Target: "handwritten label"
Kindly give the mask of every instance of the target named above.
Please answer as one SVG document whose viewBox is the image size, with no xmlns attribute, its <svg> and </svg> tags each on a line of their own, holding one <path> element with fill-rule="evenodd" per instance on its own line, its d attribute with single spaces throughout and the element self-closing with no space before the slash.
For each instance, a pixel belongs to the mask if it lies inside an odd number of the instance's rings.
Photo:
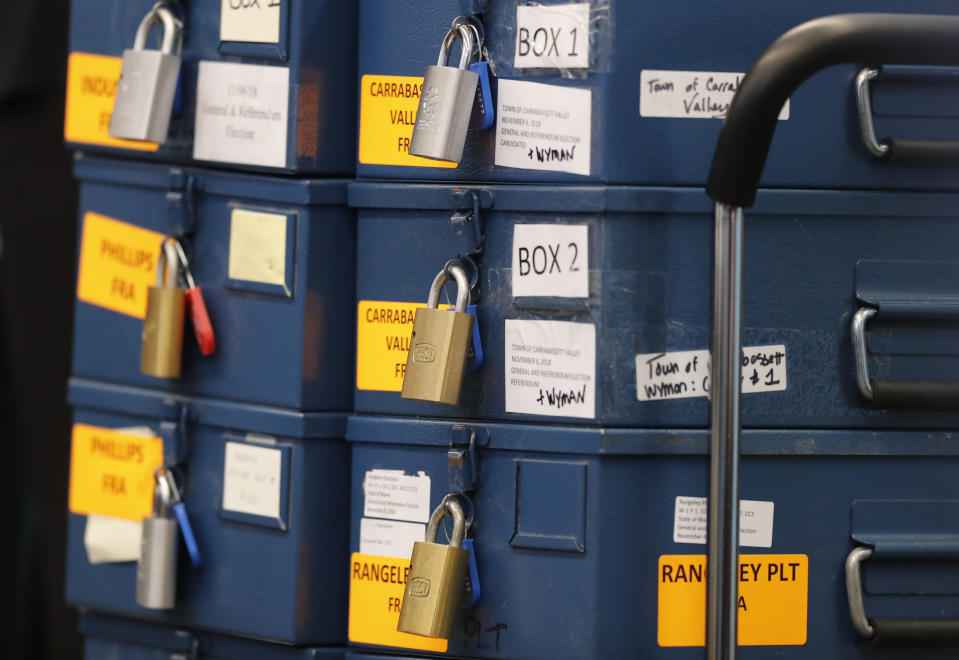
<svg viewBox="0 0 959 660">
<path fill-rule="evenodd" d="M 595 325 L 587 323 L 506 319 L 505 324 L 505 391 L 506 411 L 525 414 L 588 418 L 595 418 Z"/>
<path fill-rule="evenodd" d="M 448 640 L 426 637 L 397 631 L 398 618 L 410 566 L 410 557 L 398 558 L 361 553 L 352 553 L 350 564 L 350 593 L 348 627 L 348 640 L 355 643 L 439 652 L 447 652 Z"/>
<path fill-rule="evenodd" d="M 80 301 L 141 319 L 146 316 L 146 300 L 148 288 L 156 282 L 157 259 L 163 234 L 91 212 L 84 213 L 78 272 L 77 297 Z"/>
<path fill-rule="evenodd" d="M 67 84 L 64 126 L 65 141 L 145 151 L 158 151 L 158 143 L 114 138 L 109 135 L 109 128 L 123 60 L 119 57 L 77 52 L 72 52 L 68 58 Z"/>
<path fill-rule="evenodd" d="M 154 471 L 163 464 L 163 443 L 159 437 L 145 437 L 141 434 L 75 423 L 73 427 L 70 467 L 69 508 L 73 514 L 95 514 L 137 521 L 152 514 L 154 483 Z"/>
<path fill-rule="evenodd" d="M 280 10 L 281 0 L 222 0 L 221 9 L 220 32 L 220 41 L 262 43 L 278 43 L 280 30 Z"/>
<path fill-rule="evenodd" d="M 231 211 L 228 269 L 228 277 L 233 279 L 285 286 L 286 280 L 288 216 L 281 214 L 263 213 L 236 208 Z"/>
<path fill-rule="evenodd" d="M 289 94 L 289 69 L 284 67 L 201 61 L 198 70 L 194 144 L 193 158 L 199 160 L 218 161 L 272 167 L 286 167 Z"/>
<path fill-rule="evenodd" d="M 809 566 L 808 556 L 804 554 L 740 554 L 739 564 L 737 644 L 742 646 L 801 645 L 806 644 Z M 658 645 L 665 647 L 705 646 L 706 616 L 706 555 L 661 555 L 658 564 Z"/>
<path fill-rule="evenodd" d="M 422 471 L 415 475 L 407 475 L 403 470 L 387 469 L 373 469 L 366 472 L 363 483 L 364 497 L 364 517 L 371 517 L 424 523 L 428 521 L 431 514 L 430 503 L 431 478 Z"/>
<path fill-rule="evenodd" d="M 525 169 L 566 172 L 583 175 L 590 175 L 591 141 L 591 90 L 557 86 L 514 80 L 500 79 L 498 85 L 496 142 L 495 147 L 495 165 Z"/>
<path fill-rule="evenodd" d="M 589 64 L 589 3 L 538 6 L 517 5 L 516 42 L 514 64 L 515 68 L 549 68 L 562 69 L 587 68 Z"/>
<path fill-rule="evenodd" d="M 280 501 L 282 481 L 282 450 L 238 442 L 225 442 L 222 508 L 226 510 L 277 519 L 280 517 Z"/>
<path fill-rule="evenodd" d="M 512 289 L 514 297 L 527 296 L 547 296 L 577 298 L 589 298 L 588 253 L 588 225 L 538 224 L 516 224 L 514 228 L 512 255 Z"/>
<path fill-rule="evenodd" d="M 646 117 L 721 119 L 725 117 L 733 98 L 745 74 L 720 72 L 654 70 L 642 70 L 640 82 L 640 115 Z M 789 101 L 787 100 L 778 116 L 780 120 L 789 120 Z"/>
<path fill-rule="evenodd" d="M 702 397 L 709 396 L 710 351 L 706 349 L 698 350 L 643 354 L 636 355 L 637 399 L 641 401 Z M 744 347 L 742 353 L 742 394 L 782 391 L 787 389 L 786 347 L 782 345 Z"/>
<path fill-rule="evenodd" d="M 456 163 L 435 160 L 409 155 L 409 148 L 418 108 L 423 81 L 423 77 L 364 75 L 361 81 L 360 116 L 358 146 L 358 159 L 361 164 L 449 168 L 457 167 Z"/>
<path fill-rule="evenodd" d="M 142 522 L 92 514 L 88 514 L 86 522 L 83 541 L 89 563 L 95 565 L 99 564 L 132 562 L 139 560 L 142 538 Z"/>
<path fill-rule="evenodd" d="M 688 543 L 703 544 L 707 543 L 708 510 L 708 498 L 677 496 L 675 500 L 673 538 L 674 543 Z M 771 548 L 772 544 L 774 512 L 774 502 L 766 501 L 740 500 L 740 521 L 739 546 Z"/>
<path fill-rule="evenodd" d="M 407 559 L 411 557 L 414 542 L 424 542 L 426 526 L 421 523 L 402 522 L 391 520 L 385 520 L 363 517 L 360 524 L 360 553 L 369 554 Z"/>
</svg>

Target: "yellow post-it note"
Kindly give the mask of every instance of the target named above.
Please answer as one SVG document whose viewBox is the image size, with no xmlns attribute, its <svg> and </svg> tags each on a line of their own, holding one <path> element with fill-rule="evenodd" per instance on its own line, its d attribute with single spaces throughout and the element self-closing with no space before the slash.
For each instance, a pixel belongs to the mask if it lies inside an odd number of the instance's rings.
<svg viewBox="0 0 959 660">
<path fill-rule="evenodd" d="M 413 303 L 363 300 L 358 302 L 357 333 L 357 372 L 356 377 L 357 389 L 377 391 L 401 392 L 404 378 L 415 310 L 426 307 L 426 303 Z M 442 304 L 438 309 L 450 309 L 452 305 Z"/>
<path fill-rule="evenodd" d="M 286 280 L 288 215 L 274 214 L 238 209 L 233 209 L 231 216 L 228 273 L 230 279 L 277 285 L 286 287 Z"/>
<path fill-rule="evenodd" d="M 146 151 L 158 151 L 158 143 L 113 138 L 108 134 L 123 59 L 118 57 L 77 52 L 72 52 L 68 58 L 66 101 L 64 125 L 64 137 L 67 141 L 81 143 Z"/>
<path fill-rule="evenodd" d="M 809 566 L 807 554 L 773 555 L 741 554 L 738 591 L 739 597 L 737 644 L 743 646 L 802 645 L 806 643 Z M 706 555 L 662 555 L 658 561 L 658 644 L 665 647 L 704 646 L 706 623 Z"/>
<path fill-rule="evenodd" d="M 146 314 L 146 301 L 148 288 L 155 284 L 159 250 L 163 239 L 163 234 L 91 212 L 84 214 L 78 272 L 77 297 L 81 301 L 142 319 Z"/>
<path fill-rule="evenodd" d="M 432 638 L 400 632 L 396 630 L 410 564 L 408 559 L 352 553 L 350 565 L 350 591 L 348 637 L 350 642 L 438 652 L 447 652 L 448 640 Z"/>
<path fill-rule="evenodd" d="M 372 75 L 363 75 L 361 83 L 359 139 L 358 161 L 364 164 L 448 168 L 457 168 L 457 163 L 429 159 L 410 155 L 409 148 L 423 84 L 423 77 Z"/>
<path fill-rule="evenodd" d="M 152 514 L 154 486 L 154 471 L 163 464 L 163 445 L 162 438 L 76 423 L 73 428 L 70 470 L 69 508 L 72 513 L 84 515 L 94 514 L 137 521 Z"/>
</svg>

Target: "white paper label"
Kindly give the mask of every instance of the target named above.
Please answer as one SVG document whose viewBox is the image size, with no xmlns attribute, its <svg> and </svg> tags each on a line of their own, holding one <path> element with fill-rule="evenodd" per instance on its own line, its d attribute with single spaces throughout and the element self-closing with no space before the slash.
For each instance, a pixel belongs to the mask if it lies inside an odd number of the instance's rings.
<svg viewBox="0 0 959 660">
<path fill-rule="evenodd" d="M 686 543 L 703 544 L 707 543 L 708 512 L 708 498 L 676 496 L 675 503 L 673 539 L 674 543 Z M 774 513 L 774 502 L 764 501 L 740 500 L 740 523 L 739 546 L 768 548 L 772 547 Z"/>
<path fill-rule="evenodd" d="M 361 521 L 360 530 L 360 553 L 387 557 L 410 558 L 412 553 L 414 541 L 425 541 L 425 524 L 376 519 L 363 517 Z"/>
<path fill-rule="evenodd" d="M 284 67 L 201 61 L 198 74 L 193 158 L 200 160 L 217 161 L 273 167 L 286 167 L 289 90 L 289 69 Z"/>
<path fill-rule="evenodd" d="M 141 546 L 142 522 L 92 514 L 88 514 L 84 534 L 84 543 L 89 563 L 93 564 L 130 562 L 139 560 Z"/>
<path fill-rule="evenodd" d="M 495 164 L 499 166 L 548 171 L 557 171 L 585 175 L 590 175 L 591 119 L 591 90 L 504 79 L 498 81 L 497 118 Z"/>
<path fill-rule="evenodd" d="M 640 354 L 636 356 L 637 397 L 639 401 L 648 401 L 709 396 L 710 350 L 699 350 L 662 353 Z M 742 394 L 782 391 L 787 389 L 786 345 L 743 347 L 742 356 Z"/>
<path fill-rule="evenodd" d="M 538 224 L 516 224 L 514 228 L 512 255 L 512 291 L 514 297 L 527 296 L 546 296 L 576 298 L 588 298 L 588 225 Z"/>
<path fill-rule="evenodd" d="M 558 321 L 519 320 L 507 319 L 505 323 L 505 399 L 507 412 L 569 417 L 595 418 L 595 328 L 594 324 Z"/>
<path fill-rule="evenodd" d="M 220 41 L 227 41 L 263 43 L 278 43 L 280 28 L 280 10 L 281 0 L 222 0 L 220 28 Z"/>
<path fill-rule="evenodd" d="M 402 470 L 374 469 L 366 472 L 363 485 L 364 491 L 364 516 L 414 522 L 427 523 L 431 514 L 430 505 L 430 495 L 431 481 L 429 476 L 422 472 L 417 475 L 408 475 Z"/>
<path fill-rule="evenodd" d="M 516 44 L 514 64 L 515 68 L 547 68 L 562 69 L 589 68 L 589 3 L 538 6 L 517 6 L 516 35 Z"/>
<path fill-rule="evenodd" d="M 745 74 L 739 73 L 691 71 L 642 70 L 640 84 L 640 115 L 644 117 L 688 118 L 721 119 L 725 117 L 731 102 Z M 789 101 L 787 100 L 778 116 L 780 120 L 789 120 Z"/>
<path fill-rule="evenodd" d="M 225 454 L 222 509 L 274 519 L 280 518 L 280 500 L 282 480 L 282 450 L 237 442 L 225 442 Z"/>
<path fill-rule="evenodd" d="M 231 214 L 231 224 L 229 244 L 228 276 L 233 279 L 286 286 L 286 258 L 288 219 L 287 215 L 264 213 L 235 208 Z"/>
</svg>

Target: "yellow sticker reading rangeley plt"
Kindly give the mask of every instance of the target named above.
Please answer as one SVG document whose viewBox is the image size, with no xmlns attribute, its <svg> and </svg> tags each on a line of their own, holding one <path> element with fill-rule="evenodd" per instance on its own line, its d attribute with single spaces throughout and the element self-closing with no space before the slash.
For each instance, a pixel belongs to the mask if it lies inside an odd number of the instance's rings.
<svg viewBox="0 0 959 660">
<path fill-rule="evenodd" d="M 163 464 L 163 447 L 161 438 L 140 436 L 104 428 L 75 423 L 73 431 L 70 469 L 69 510 L 77 514 L 95 514 L 138 521 L 152 513 L 154 482 L 153 472 Z"/>
<path fill-rule="evenodd" d="M 364 75 L 361 82 L 361 98 L 358 159 L 362 164 L 450 168 L 457 168 L 457 163 L 429 159 L 410 155 L 409 148 L 423 82 L 423 77 Z"/>
<path fill-rule="evenodd" d="M 807 638 L 807 613 L 809 568 L 807 554 L 772 555 L 740 555 L 737 643 L 742 646 L 777 645 L 804 645 Z M 658 575 L 658 642 L 660 646 L 705 646 L 706 596 L 706 555 L 664 555 L 659 558 Z"/>
<path fill-rule="evenodd" d="M 117 86 L 121 72 L 122 59 L 118 57 L 75 52 L 69 54 L 64 127 L 64 136 L 66 141 L 147 151 L 158 151 L 158 143 L 113 138 L 108 134 Z"/>
<path fill-rule="evenodd" d="M 357 390 L 400 392 L 403 385 L 415 310 L 426 307 L 426 303 L 413 303 L 363 300 L 358 302 L 357 333 Z M 449 309 L 451 305 L 443 304 L 438 309 Z"/>
<path fill-rule="evenodd" d="M 425 637 L 396 631 L 410 560 L 406 559 L 352 553 L 350 565 L 350 591 L 348 637 L 350 642 L 438 652 L 447 652 L 448 640 Z"/>
<path fill-rule="evenodd" d="M 142 319 L 146 313 L 146 300 L 148 287 L 156 283 L 157 257 L 163 238 L 162 234 L 88 211 L 84 216 L 78 272 L 77 297 L 81 301 Z"/>
</svg>

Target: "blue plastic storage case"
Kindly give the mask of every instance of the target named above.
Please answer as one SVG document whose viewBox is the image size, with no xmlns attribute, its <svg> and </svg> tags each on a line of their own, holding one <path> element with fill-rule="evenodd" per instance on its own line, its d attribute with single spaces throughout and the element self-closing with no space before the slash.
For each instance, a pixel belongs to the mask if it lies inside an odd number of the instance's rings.
<svg viewBox="0 0 959 660">
<path fill-rule="evenodd" d="M 389 0 L 360 0 L 358 76 L 423 76 L 427 66 L 435 64 L 443 38 L 455 17 L 475 15 L 483 24 L 489 57 L 499 78 L 591 90 L 591 165 L 589 175 L 494 166 L 496 130 L 469 130 L 463 159 L 457 169 L 388 165 L 359 161 L 357 171 L 360 178 L 533 182 L 601 182 L 649 185 L 702 185 L 705 181 L 724 112 L 733 92 L 718 89 L 737 78 L 721 77 L 707 89 L 712 73 L 744 73 L 777 37 L 804 21 L 830 14 L 852 12 L 955 14 L 955 5 L 941 0 L 924 0 L 906 5 L 892 0 L 794 0 L 772 4 L 760 0 L 712 5 L 693 2 L 649 3 L 632 0 L 589 0 L 589 69 L 517 68 L 514 60 L 517 47 L 517 7 L 527 7 L 525 0 L 434 0 L 412 3 Z M 858 66 L 833 67 L 812 77 L 790 100 L 788 118 L 779 123 L 763 177 L 764 187 L 955 189 L 955 169 L 877 165 L 861 141 L 853 86 Z M 889 66 L 872 84 L 875 121 L 878 135 L 954 140 L 959 134 L 956 70 Z M 641 104 L 653 81 L 672 82 L 673 90 L 656 94 L 670 97 L 678 116 L 642 116 Z M 709 104 L 702 113 L 716 118 L 685 118 L 683 105 Z M 561 54 L 544 28 L 537 41 L 539 49 Z M 700 72 L 696 89 L 685 89 L 693 80 L 657 72 Z M 384 112 L 378 121 L 392 139 L 391 116 Z M 564 31 L 556 46 L 572 49 L 572 35 Z M 531 34 L 537 25 L 559 29 L 554 22 L 528 23 Z M 455 45 L 449 63 L 456 67 L 459 50 Z M 570 5 L 552 0 L 534 5 Z M 368 95 L 360 85 L 360 106 Z M 366 127 L 361 119 L 360 141 Z"/>
<path fill-rule="evenodd" d="M 180 236 L 209 312 L 218 343 L 213 355 L 201 355 L 189 317 L 184 330 L 181 378 L 157 378 L 140 373 L 142 318 L 105 307 L 118 293 L 112 289 L 93 296 L 79 286 L 75 317 L 73 371 L 74 376 L 186 394 L 313 410 L 350 410 L 349 373 L 353 342 L 352 314 L 355 232 L 351 211 L 345 207 L 346 183 L 338 180 L 296 180 L 79 156 L 74 171 L 80 182 L 79 281 L 105 264 L 118 278 L 138 281 L 134 294 L 145 301 L 150 266 L 156 267 L 160 235 Z M 117 229 L 156 231 L 156 251 L 145 261 L 122 256 L 136 253 L 119 234 L 109 254 L 83 242 L 110 239 Z M 88 226 L 103 226 L 106 217 L 108 230 L 88 232 Z"/>
<path fill-rule="evenodd" d="M 354 410 L 362 413 L 647 427 L 708 427 L 709 403 L 705 395 L 706 355 L 688 370 L 686 399 L 659 395 L 640 400 L 650 380 L 637 380 L 637 358 L 667 353 L 709 349 L 711 328 L 713 233 L 712 203 L 701 190 L 685 188 L 407 184 L 363 182 L 350 184 L 350 206 L 357 208 L 357 266 L 358 334 L 385 327 L 376 343 L 412 329 L 412 306 L 406 323 L 387 324 L 365 313 L 382 301 L 425 304 L 433 277 L 452 259 L 470 254 L 476 246 L 474 196 L 485 241 L 474 292 L 485 363 L 480 370 L 465 376 L 459 407 L 401 399 L 399 388 L 407 356 L 402 336 L 387 360 L 378 360 L 365 341 L 358 342 L 358 375 L 374 369 L 396 377 L 395 392 L 357 380 Z M 746 224 L 743 333 L 744 347 L 784 346 L 785 379 L 775 388 L 742 396 L 742 425 L 754 428 L 953 428 L 959 421 L 956 410 L 925 411 L 876 409 L 858 391 L 851 332 L 852 316 L 864 306 L 880 310 L 866 330 L 870 376 L 880 379 L 956 381 L 959 358 L 955 337 L 956 262 L 954 246 L 959 244 L 959 226 L 954 222 L 959 196 L 944 193 L 762 190 Z M 595 325 L 595 416 L 560 417 L 561 405 L 541 405 L 542 412 L 508 412 L 507 381 L 518 377 L 512 368 L 523 366 L 506 354 L 505 323 L 509 320 L 582 322 Z M 513 295 L 515 230 L 523 224 L 587 226 L 588 256 L 588 298 Z M 771 366 L 752 362 L 743 369 L 744 378 L 767 380 Z M 455 300 L 451 284 L 440 303 Z M 563 244 L 561 265 L 573 256 Z"/>
<path fill-rule="evenodd" d="M 348 512 L 340 503 L 348 489 L 348 447 L 343 440 L 346 418 L 343 414 L 301 412 L 206 399 L 196 399 L 73 378 L 69 390 L 69 402 L 74 408 L 74 423 L 109 429 L 147 427 L 163 440 L 164 462 L 176 466 L 182 476 L 183 498 L 199 549 L 203 566 L 194 569 L 185 550 L 179 553 L 176 606 L 173 610 L 148 610 L 135 604 L 136 562 L 90 564 L 84 541 L 87 516 L 69 514 L 66 599 L 73 605 L 168 625 L 295 644 L 342 644 L 346 614 L 346 577 L 336 568 L 346 565 Z M 226 447 L 231 443 L 279 451 L 280 476 L 277 482 L 279 514 L 276 518 L 224 506 L 224 478 Z"/>
<path fill-rule="evenodd" d="M 67 140 L 70 147 L 114 152 L 132 157 L 184 162 L 193 160 L 198 64 L 204 62 L 280 67 L 288 69 L 288 106 L 273 107 L 277 89 L 239 68 L 226 74 L 236 93 L 220 99 L 234 104 L 237 118 L 245 105 L 252 113 L 268 112 L 272 116 L 285 116 L 285 126 L 269 128 L 275 121 L 239 126 L 257 131 L 285 131 L 286 138 L 274 146 L 286 156 L 265 166 L 260 148 L 244 136 L 231 140 L 236 159 L 232 162 L 217 158 L 214 163 L 219 166 L 329 175 L 352 173 L 354 166 L 355 122 L 354 94 L 357 4 L 330 0 L 286 0 L 274 3 L 223 3 L 219 0 L 190 0 L 182 3 L 184 28 L 180 87 L 167 142 L 152 152 L 105 145 L 107 119 L 83 113 L 87 99 L 97 106 L 96 96 L 115 94 L 115 79 L 98 81 L 111 66 L 94 61 L 92 65 L 82 61 L 82 53 L 120 58 L 124 50 L 132 48 L 138 25 L 156 0 L 72 0 L 70 26 L 71 80 L 78 105 L 67 108 Z M 228 32 L 221 40 L 221 13 L 259 13 L 252 23 L 260 29 Z M 159 39 L 151 36 L 146 47 L 159 49 Z M 260 84 L 254 95 L 238 88 Z M 220 126 L 222 134 L 210 139 L 225 139 L 226 126 Z M 80 138 L 96 135 L 94 141 L 75 141 Z M 265 39 L 259 43 L 240 39 Z"/>
<path fill-rule="evenodd" d="M 343 657 L 344 648 L 294 647 L 175 628 L 87 612 L 80 615 L 78 628 L 85 638 L 84 660 L 167 660 L 171 658 L 194 658 L 198 660 L 288 660 L 320 658 L 326 660 L 337 660 Z"/>
<path fill-rule="evenodd" d="M 383 498 L 382 481 L 372 483 L 371 474 L 404 475 L 428 489 L 429 508 L 438 506 L 448 491 L 465 491 L 482 596 L 476 607 L 463 609 L 446 654 L 455 657 L 522 658 L 597 658 L 602 657 L 703 658 L 702 643 L 667 647 L 661 639 L 658 596 L 665 580 L 661 558 L 688 555 L 691 562 L 706 555 L 704 518 L 700 528 L 702 542 L 677 542 L 677 498 L 707 498 L 709 489 L 708 430 L 593 429 L 551 425 L 499 424 L 417 419 L 352 416 L 346 432 L 353 458 L 351 551 L 390 557 L 374 532 L 361 542 L 361 519 L 396 527 L 414 516 L 382 511 L 410 511 L 408 495 Z M 868 617 L 956 618 L 959 613 L 959 537 L 953 524 L 959 511 L 959 452 L 948 432 L 805 430 L 746 430 L 742 438 L 741 499 L 767 505 L 770 541 L 742 540 L 741 560 L 773 562 L 763 555 L 790 555 L 785 564 L 808 561 L 808 602 L 791 610 L 785 607 L 775 616 L 788 617 L 790 644 L 740 645 L 741 658 L 912 658 L 916 648 L 876 649 L 859 637 L 851 625 L 843 563 L 853 547 L 875 547 L 876 556 L 862 563 Z M 922 657 L 950 657 L 954 651 L 931 644 Z M 437 541 L 446 544 L 451 525 L 441 523 Z M 363 616 L 398 616 L 384 604 L 380 611 Z M 351 637 L 351 645 L 371 647 Z"/>
</svg>

